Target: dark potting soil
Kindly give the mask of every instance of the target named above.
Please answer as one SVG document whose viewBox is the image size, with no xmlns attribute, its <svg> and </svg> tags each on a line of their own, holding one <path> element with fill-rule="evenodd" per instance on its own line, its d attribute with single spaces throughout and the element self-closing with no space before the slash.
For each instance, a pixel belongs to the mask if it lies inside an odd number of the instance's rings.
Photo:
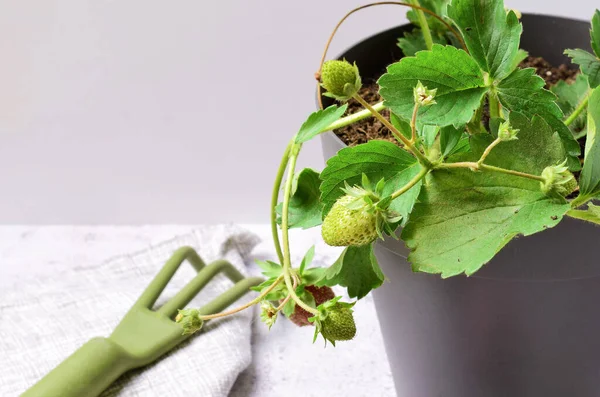
<svg viewBox="0 0 600 397">
<path fill-rule="evenodd" d="M 374 118 L 368 118 L 348 126 L 334 131 L 339 138 L 349 146 L 353 146 L 365 143 L 370 140 L 378 139 L 398 143 L 390 131 L 381 122 Z M 520 63 L 520 68 L 534 67 L 538 75 L 544 79 L 546 83 L 545 88 L 547 89 L 562 79 L 571 84 L 575 79 L 580 70 L 576 69 L 570 69 L 564 64 L 554 67 L 541 57 L 532 57 L 530 56 Z M 372 104 L 379 102 L 381 98 L 378 92 L 378 86 L 375 81 L 365 81 L 359 93 L 366 101 Z M 359 103 L 352 99 L 348 103 L 348 114 L 354 113 L 363 109 Z M 390 116 L 387 109 L 381 112 L 386 118 Z"/>
</svg>

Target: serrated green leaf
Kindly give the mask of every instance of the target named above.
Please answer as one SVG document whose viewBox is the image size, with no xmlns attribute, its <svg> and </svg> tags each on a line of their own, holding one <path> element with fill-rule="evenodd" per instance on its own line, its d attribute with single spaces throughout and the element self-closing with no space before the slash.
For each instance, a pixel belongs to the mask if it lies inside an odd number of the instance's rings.
<svg viewBox="0 0 600 397">
<path fill-rule="evenodd" d="M 325 268 L 317 267 L 313 267 L 315 268 L 305 269 L 302 275 L 302 282 L 307 285 L 312 285 L 316 283 L 323 278 L 326 269 Z"/>
<path fill-rule="evenodd" d="M 440 131 L 440 127 L 435 125 L 423 125 L 419 130 L 419 134 L 422 138 L 423 145 L 428 148 L 432 146 L 439 131 Z"/>
<path fill-rule="evenodd" d="M 586 141 L 584 163 L 579 182 L 580 188 L 580 194 L 585 197 L 592 197 L 600 193 L 600 139 L 598 139 L 597 129 L 600 124 L 600 87 L 593 90 L 588 103 L 588 114 L 587 127 L 588 131 Z"/>
<path fill-rule="evenodd" d="M 551 128 L 553 131 L 557 132 L 561 139 L 567 156 L 567 163 L 569 170 L 573 172 L 581 170 L 581 164 L 578 157 L 581 153 L 579 144 L 575 139 L 569 128 L 564 124 L 563 120 L 550 115 L 541 115 Z"/>
<path fill-rule="evenodd" d="M 561 139 L 541 117 L 535 115 L 531 121 L 526 117 L 516 112 L 511 112 L 509 119 L 512 128 L 518 129 L 518 139 L 498 144 L 485 159 L 485 164 L 491 165 L 532 174 L 540 175 L 544 168 L 560 163 L 565 160 L 566 156 Z M 490 134 L 479 134 L 471 137 L 471 149 L 476 156 L 480 156 L 493 139 Z"/>
<path fill-rule="evenodd" d="M 600 225 L 600 206 L 597 206 L 591 203 L 588 203 L 588 208 L 585 210 L 580 210 L 574 209 L 567 211 L 567 215 L 573 218 L 582 220 L 586 221 Z"/>
<path fill-rule="evenodd" d="M 321 109 L 313 112 L 303 124 L 296 136 L 295 141 L 298 144 L 308 141 L 324 131 L 329 125 L 342 117 L 345 113 L 347 109 L 347 104 L 341 105 L 343 106 L 332 105 L 325 109 Z"/>
<path fill-rule="evenodd" d="M 398 39 L 398 45 L 401 49 L 405 57 L 406 56 L 413 56 L 420 51 L 427 50 L 427 47 L 424 38 L 420 29 L 416 29 L 411 32 L 405 32 L 403 37 Z M 432 39 L 435 44 L 446 44 L 446 40 L 437 36 L 432 36 Z"/>
<path fill-rule="evenodd" d="M 322 221 L 321 212 L 322 214 L 323 205 L 320 200 L 320 192 L 319 187 L 321 182 L 319 177 L 319 173 L 309 168 L 305 168 L 297 175 L 292 188 L 292 195 L 290 200 L 288 220 L 289 228 L 299 228 L 308 229 L 320 225 Z M 280 217 L 283 207 L 281 202 L 276 208 L 277 213 L 279 214 L 278 223 L 282 223 Z"/>
<path fill-rule="evenodd" d="M 418 121 L 424 124 L 434 124 L 440 126 L 466 124 L 471 118 L 475 110 L 479 107 L 482 97 L 487 90 L 484 83 L 482 72 L 475 61 L 465 52 L 450 46 L 434 45 L 432 51 L 421 51 L 413 57 L 405 57 L 400 61 L 389 66 L 386 73 L 379 79 L 380 93 L 386 104 L 393 112 L 406 119 L 411 119 L 414 106 L 413 89 L 420 80 L 428 89 L 438 89 L 435 98 L 436 104 L 431 106 L 419 108 Z"/>
<path fill-rule="evenodd" d="M 376 258 L 373 252 L 372 244 L 359 247 L 350 246 L 346 248 L 335 263 L 327 269 L 322 280 L 318 282 L 318 286 L 330 286 L 339 285 L 347 287 L 349 297 L 360 299 L 367 295 L 371 290 L 380 286 L 384 280 L 384 276 L 380 269 Z"/>
<path fill-rule="evenodd" d="M 383 178 L 388 179 L 416 163 L 416 159 L 395 144 L 385 141 L 372 140 L 367 143 L 342 149 L 333 157 L 327 161 L 327 166 L 322 172 L 320 177 L 322 181 L 320 186 L 321 198 L 323 205 L 323 217 L 327 214 L 337 199 L 344 195 L 343 189 L 345 181 L 352 186 L 360 184 L 364 172 L 370 180 L 377 181 Z"/>
<path fill-rule="evenodd" d="M 458 129 L 452 126 L 447 126 L 442 128 L 440 132 L 440 149 L 444 158 L 445 158 L 452 154 L 462 137 L 466 137 L 468 141 L 468 136 L 462 129 Z"/>
<path fill-rule="evenodd" d="M 394 127 L 399 130 L 401 134 L 408 139 L 412 139 L 412 131 L 409 122 L 402 118 L 392 112 L 390 112 L 390 120 Z"/>
<path fill-rule="evenodd" d="M 295 309 L 295 301 L 294 303 L 293 299 L 289 299 L 284 306 L 282 310 L 285 316 L 288 317 L 292 315 Z"/>
<path fill-rule="evenodd" d="M 591 28 L 590 33 L 591 41 L 591 45 L 594 52 L 597 57 L 600 57 L 600 10 L 597 9 L 595 12 L 591 22 Z"/>
<path fill-rule="evenodd" d="M 402 224 L 405 224 L 413 208 L 419 194 L 422 185 L 422 181 L 419 181 L 418 183 L 406 192 L 391 202 L 389 209 L 402 216 Z M 399 172 L 387 181 L 383 191 L 383 196 L 385 197 L 390 195 L 397 190 L 404 186 L 420 172 L 421 168 L 420 163 L 415 163 L 404 170 Z"/>
<path fill-rule="evenodd" d="M 588 77 L 589 84 L 591 88 L 595 88 L 600 85 L 600 60 L 594 55 L 584 50 L 580 49 L 570 49 L 563 52 L 571 58 L 573 63 L 578 64 L 582 73 Z"/>
<path fill-rule="evenodd" d="M 579 74 L 574 82 L 568 83 L 562 79 L 558 83 L 551 87 L 551 91 L 557 96 L 556 102 L 566 116 L 571 113 L 588 94 L 589 87 L 588 82 L 585 76 L 581 74 Z"/>
<path fill-rule="evenodd" d="M 557 97 L 551 92 L 543 88 L 545 84 L 544 80 L 535 74 L 535 68 L 528 68 L 516 70 L 497 85 L 499 99 L 503 105 L 512 111 L 520 112 L 530 117 L 536 114 L 541 115 L 550 114 L 560 119 L 563 115 L 555 101 Z"/>
<path fill-rule="evenodd" d="M 301 262 L 301 264 L 299 268 L 299 274 L 302 276 L 307 266 L 311 264 L 314 257 L 315 251 L 315 246 L 313 245 L 307 252 L 303 258 Z"/>
<path fill-rule="evenodd" d="M 519 112 L 530 118 L 537 114 L 543 118 L 560 137 L 567 155 L 568 164 L 571 171 L 576 171 L 580 168 L 578 157 L 580 153 L 580 148 L 569 129 L 562 121 L 563 114 L 559 106 L 555 103 L 556 97 L 553 93 L 543 88 L 544 84 L 544 80 L 535 74 L 535 69 L 530 68 L 516 70 L 499 84 L 497 89 L 500 102 L 508 109 L 513 112 Z"/>
<path fill-rule="evenodd" d="M 260 260 L 256 260 L 255 262 L 263 272 L 261 273 L 267 277 L 278 277 L 282 272 L 282 267 L 281 265 L 274 262 L 268 260 L 264 261 Z"/>
<path fill-rule="evenodd" d="M 579 74 L 574 82 L 568 83 L 563 80 L 551 87 L 551 91 L 558 97 L 556 102 L 564 114 L 568 116 L 573 112 L 582 101 L 586 98 L 589 93 L 589 85 L 587 79 L 583 74 Z M 585 110 L 570 124 L 569 128 L 573 133 L 584 134 L 587 118 L 587 114 Z"/>
<path fill-rule="evenodd" d="M 486 263 L 516 235 L 530 235 L 554 226 L 559 222 L 570 207 L 566 201 L 558 201 L 543 194 L 540 190 L 539 182 L 509 175 L 490 172 L 473 172 L 467 169 L 455 169 L 453 170 L 436 170 L 430 174 L 407 224 L 404 228 L 401 236 L 411 251 L 408 258 L 415 271 L 441 274 L 444 278 L 464 273 L 471 276 Z"/>
<path fill-rule="evenodd" d="M 511 71 L 515 70 L 520 64 L 523 61 L 529 56 L 528 52 L 522 49 L 517 50 L 517 54 L 514 59 L 512 64 Z"/>
<path fill-rule="evenodd" d="M 488 72 L 493 79 L 500 80 L 512 72 L 519 45 L 522 27 L 513 11 L 506 13 L 503 0 L 453 0 L 448 9 L 448 15 L 456 24 L 462 34 L 470 54 L 484 71 Z"/>
</svg>

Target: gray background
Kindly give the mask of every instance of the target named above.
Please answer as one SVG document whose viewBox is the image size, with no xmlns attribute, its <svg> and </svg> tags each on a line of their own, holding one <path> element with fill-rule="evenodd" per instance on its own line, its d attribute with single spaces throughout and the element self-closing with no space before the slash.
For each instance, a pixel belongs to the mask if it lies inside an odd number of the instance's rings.
<svg viewBox="0 0 600 397">
<path fill-rule="evenodd" d="M 57 223 L 82 224 L 268 222 L 268 207 L 271 185 L 284 146 L 314 107 L 315 73 L 325 40 L 338 19 L 351 8 L 366 1 L 196 0 L 165 1 L 145 0 L 0 0 L 0 213 L 0 223 Z M 375 7 L 353 16 L 342 28 L 332 47 L 331 56 L 366 36 L 404 22 L 406 9 L 393 6 Z M 591 0 L 552 2 L 533 0 L 506 3 L 520 10 L 589 19 L 595 7 Z M 306 145 L 299 165 L 320 169 L 324 165 L 317 140 Z"/>
</svg>

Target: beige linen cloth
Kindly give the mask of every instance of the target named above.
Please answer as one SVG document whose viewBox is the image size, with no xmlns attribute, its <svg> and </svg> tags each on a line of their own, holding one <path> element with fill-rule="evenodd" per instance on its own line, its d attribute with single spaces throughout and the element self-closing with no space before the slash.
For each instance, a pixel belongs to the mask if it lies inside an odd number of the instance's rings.
<svg viewBox="0 0 600 397">
<path fill-rule="evenodd" d="M 0 397 L 18 396 L 93 336 L 108 336 L 170 256 L 179 246 L 193 246 L 207 263 L 223 257 L 245 274 L 245 260 L 259 240 L 256 236 L 235 225 L 205 227 L 135 254 L 115 258 L 101 264 L 86 264 L 49 277 L 34 278 L 26 285 L 18 285 L 0 292 Z M 104 397 L 115 396 L 210 396 L 220 397 L 228 394 L 237 377 L 251 362 L 251 311 L 247 310 L 233 316 L 209 322 L 202 331 L 150 366 L 127 373 L 101 395 Z M 233 285 L 228 279 L 220 275 L 209 283 L 189 306 L 201 306 Z M 191 265 L 183 264 L 163 293 L 157 304 L 163 303 L 196 274 Z M 248 293 L 239 303 L 250 300 L 254 293 Z"/>
</svg>

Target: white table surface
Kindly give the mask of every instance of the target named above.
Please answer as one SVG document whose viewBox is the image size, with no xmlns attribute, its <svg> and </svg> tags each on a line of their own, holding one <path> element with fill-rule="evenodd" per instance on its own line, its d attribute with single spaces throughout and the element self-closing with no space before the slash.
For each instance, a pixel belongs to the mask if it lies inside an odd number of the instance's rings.
<svg viewBox="0 0 600 397">
<path fill-rule="evenodd" d="M 253 325 L 253 361 L 250 367 L 239 377 L 230 396 L 290 397 L 301 396 L 396 397 L 389 366 L 372 298 L 367 296 L 354 307 L 358 331 L 356 338 L 352 341 L 324 348 L 321 340 L 312 345 L 313 327 L 300 328 L 287 321 L 278 321 L 270 331 L 259 321 L 257 313 Z M 144 226 L 0 226 L 0 288 L 25 282 L 32 277 L 39 277 L 57 270 L 68 269 L 84 264 L 99 264 L 112 257 L 145 249 L 160 242 L 189 232 L 193 226 L 165 225 Z M 292 231 L 292 256 L 295 264 L 312 244 L 316 244 L 316 261 L 320 265 L 333 263 L 339 253 L 339 249 L 328 247 L 320 241 L 319 230 Z M 263 241 L 253 252 L 253 258 L 274 259 L 274 254 L 268 225 L 245 225 L 245 227 L 259 235 Z M 250 273 L 258 274 L 257 266 L 249 262 Z"/>
</svg>

